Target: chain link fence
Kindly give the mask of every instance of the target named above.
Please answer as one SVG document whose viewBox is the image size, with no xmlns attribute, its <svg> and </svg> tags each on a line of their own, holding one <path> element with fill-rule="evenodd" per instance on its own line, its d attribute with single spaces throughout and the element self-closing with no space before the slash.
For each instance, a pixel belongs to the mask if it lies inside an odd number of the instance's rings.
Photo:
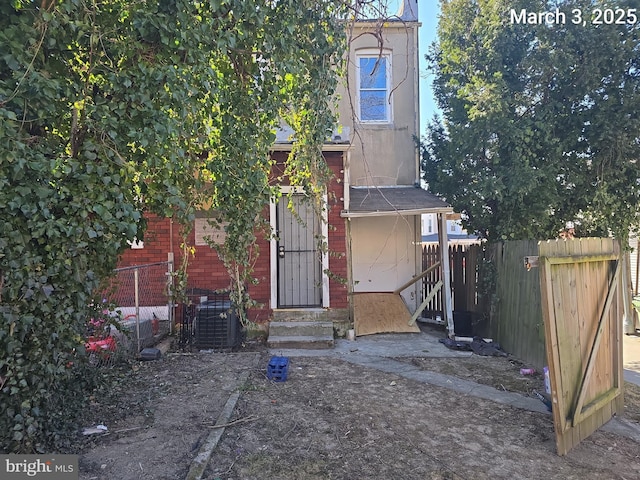
<svg viewBox="0 0 640 480">
<path fill-rule="evenodd" d="M 170 296 L 173 266 L 173 261 L 168 261 L 120 268 L 116 269 L 108 289 L 103 293 L 102 304 L 96 308 L 96 316 L 88 321 L 88 337 L 86 347 L 92 363 L 103 365 L 113 364 L 118 358 L 137 357 L 141 350 L 156 344 L 173 330 L 174 321 L 173 314 L 173 307 Z"/>
</svg>

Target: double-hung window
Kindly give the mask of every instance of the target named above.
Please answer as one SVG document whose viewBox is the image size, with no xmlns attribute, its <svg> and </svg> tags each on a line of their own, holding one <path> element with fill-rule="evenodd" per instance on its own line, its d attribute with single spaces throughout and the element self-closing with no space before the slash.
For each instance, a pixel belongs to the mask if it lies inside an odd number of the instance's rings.
<svg viewBox="0 0 640 480">
<path fill-rule="evenodd" d="M 358 53 L 356 59 L 357 63 L 358 105 L 358 117 L 361 122 L 374 123 L 391 123 L 391 106 L 390 89 L 391 81 L 390 75 L 391 69 L 391 56 L 387 53 L 380 54 L 380 50 Z"/>
</svg>

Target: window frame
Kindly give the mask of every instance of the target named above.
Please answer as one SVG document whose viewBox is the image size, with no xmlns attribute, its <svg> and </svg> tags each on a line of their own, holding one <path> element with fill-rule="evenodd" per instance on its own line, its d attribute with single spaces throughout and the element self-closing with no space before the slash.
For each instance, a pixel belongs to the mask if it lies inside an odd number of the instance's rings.
<svg viewBox="0 0 640 480">
<path fill-rule="evenodd" d="M 356 51 L 355 58 L 356 70 L 356 115 L 359 122 L 363 124 L 377 124 L 381 125 L 393 123 L 393 107 L 392 82 L 392 55 L 390 50 L 386 49 L 361 49 Z M 381 91 L 381 88 L 362 88 L 361 81 L 361 59 L 368 59 L 373 59 L 377 62 L 381 59 L 385 59 L 385 84 L 384 119 L 364 119 L 362 113 L 362 91 Z"/>
</svg>

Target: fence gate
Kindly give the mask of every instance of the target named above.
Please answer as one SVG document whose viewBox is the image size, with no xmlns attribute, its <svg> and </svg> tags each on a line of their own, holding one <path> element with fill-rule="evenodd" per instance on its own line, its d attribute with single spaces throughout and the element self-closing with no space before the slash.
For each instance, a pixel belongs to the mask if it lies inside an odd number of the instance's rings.
<svg viewBox="0 0 640 480">
<path fill-rule="evenodd" d="M 593 239 L 541 242 L 539 246 L 540 277 L 546 348 L 550 374 L 557 453 L 563 455 L 609 420 L 614 414 L 623 414 L 622 337 L 622 264 L 619 243 L 611 239 Z"/>
</svg>

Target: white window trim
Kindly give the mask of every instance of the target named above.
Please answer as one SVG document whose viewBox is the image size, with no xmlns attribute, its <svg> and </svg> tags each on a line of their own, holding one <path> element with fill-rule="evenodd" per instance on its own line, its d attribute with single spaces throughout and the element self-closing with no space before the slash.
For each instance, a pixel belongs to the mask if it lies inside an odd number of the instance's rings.
<svg viewBox="0 0 640 480">
<path fill-rule="evenodd" d="M 356 115 L 360 123 L 365 124 L 375 124 L 384 125 L 393 123 L 393 113 L 392 76 L 392 51 L 384 48 L 381 52 L 380 49 L 360 49 L 356 51 L 355 59 L 356 85 Z M 360 103 L 361 96 L 360 93 L 360 58 L 370 58 L 373 57 L 381 57 L 386 59 L 386 77 L 387 83 L 386 88 L 387 92 L 386 95 L 385 107 L 386 119 L 382 120 L 367 120 L 360 117 L 361 112 Z"/>
</svg>

